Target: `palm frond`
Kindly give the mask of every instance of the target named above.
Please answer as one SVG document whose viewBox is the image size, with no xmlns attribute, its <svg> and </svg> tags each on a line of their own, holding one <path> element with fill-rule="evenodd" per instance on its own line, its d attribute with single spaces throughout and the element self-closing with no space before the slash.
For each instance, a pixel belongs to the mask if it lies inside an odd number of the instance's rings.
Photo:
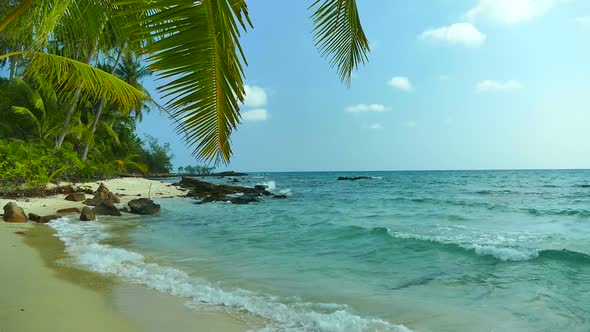
<svg viewBox="0 0 590 332">
<path fill-rule="evenodd" d="M 0 20 L 0 31 L 3 31 L 6 27 L 7 26 L 14 21 L 19 17 L 33 4 L 33 0 L 25 0 L 19 6 L 15 8 L 7 15 Z"/>
<path fill-rule="evenodd" d="M 103 97 L 126 108 L 140 107 L 146 101 L 150 99 L 141 91 L 130 85 L 118 78 L 95 67 L 75 60 L 53 54 L 41 53 L 29 53 L 31 60 L 26 75 L 38 80 L 39 82 L 51 84 L 56 87 L 56 92 L 63 98 L 67 100 L 71 98 L 78 88 L 81 88 L 81 99 L 96 100 Z"/>
<path fill-rule="evenodd" d="M 149 41 L 145 48 L 145 53 L 149 54 L 150 69 L 154 71 L 159 78 L 168 82 L 158 88 L 169 100 L 166 104 L 177 124 L 177 130 L 194 149 L 194 154 L 198 159 L 213 160 L 228 162 L 232 153 L 230 146 L 230 135 L 240 121 L 239 106 L 244 99 L 243 70 L 246 60 L 239 42 L 240 33 L 250 24 L 245 0 L 153 0 L 147 3 L 142 0 L 126 0 L 125 4 L 142 3 L 138 11 L 129 11 L 130 15 L 137 15 L 139 11 L 145 14 L 140 21 L 142 27 L 140 39 Z"/>
<path fill-rule="evenodd" d="M 16 106 L 12 106 L 11 108 L 14 113 L 20 115 L 24 116 L 30 119 L 35 125 L 37 129 L 38 134 L 39 136 L 42 130 L 42 127 L 40 122 L 36 115 L 28 109 L 24 107 Z"/>
<path fill-rule="evenodd" d="M 368 53 L 370 49 L 368 41 L 363 31 L 355 0 L 316 0 L 309 8 L 316 8 L 311 17 L 314 23 L 314 35 L 315 43 L 323 57 L 330 57 L 330 62 L 332 67 L 336 67 L 341 80 L 350 85 L 353 70 L 358 67 L 359 64 L 364 63 L 368 60 Z"/>
</svg>

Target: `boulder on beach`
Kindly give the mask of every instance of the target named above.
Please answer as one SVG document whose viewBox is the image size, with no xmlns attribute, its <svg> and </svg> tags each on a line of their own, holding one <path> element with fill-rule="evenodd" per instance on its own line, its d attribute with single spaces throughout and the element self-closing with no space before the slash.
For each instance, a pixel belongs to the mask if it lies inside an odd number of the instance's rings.
<svg viewBox="0 0 590 332">
<path fill-rule="evenodd" d="M 94 214 L 97 215 L 117 216 L 122 216 L 121 212 L 114 206 L 98 205 L 93 210 Z"/>
<path fill-rule="evenodd" d="M 154 203 L 153 200 L 145 198 L 141 198 L 137 199 L 134 199 L 128 202 L 129 207 L 131 213 L 144 215 L 157 214 L 160 210 L 160 205 Z"/>
<path fill-rule="evenodd" d="M 96 220 L 95 214 L 93 210 L 89 207 L 84 207 L 81 212 L 80 219 L 82 221 L 92 221 Z"/>
<path fill-rule="evenodd" d="M 3 208 L 4 211 L 3 218 L 5 222 L 18 223 L 25 223 L 29 220 L 28 219 L 23 209 L 20 207 L 14 202 L 8 202 Z"/>
<path fill-rule="evenodd" d="M 104 184 L 105 183 L 100 183 L 99 187 L 97 189 L 94 194 L 95 194 L 94 199 L 97 200 L 106 200 L 110 191 Z"/>
<path fill-rule="evenodd" d="M 117 195 L 112 192 L 102 183 L 101 183 L 98 188 L 94 193 L 95 194 L 93 198 L 84 200 L 83 204 L 91 206 L 98 206 L 105 205 L 108 207 L 114 207 L 114 204 L 120 203 L 120 199 Z"/>
<path fill-rule="evenodd" d="M 60 209 L 56 211 L 59 214 L 74 214 L 79 213 L 81 212 L 79 208 L 75 207 L 71 207 L 73 208 L 68 208 Z"/>
<path fill-rule="evenodd" d="M 85 193 L 83 192 L 75 192 L 70 194 L 65 197 L 65 200 L 72 201 L 80 202 L 85 200 L 86 198 Z"/>
<path fill-rule="evenodd" d="M 29 220 L 39 223 L 48 223 L 49 221 L 57 219 L 61 217 L 62 216 L 56 215 L 52 215 L 40 216 L 36 214 L 32 213 L 29 213 Z"/>
</svg>

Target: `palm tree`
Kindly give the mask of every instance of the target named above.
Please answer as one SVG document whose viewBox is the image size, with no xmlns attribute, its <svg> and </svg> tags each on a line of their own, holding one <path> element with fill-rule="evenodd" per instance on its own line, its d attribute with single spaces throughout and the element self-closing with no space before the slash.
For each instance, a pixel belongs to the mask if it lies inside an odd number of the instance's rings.
<svg viewBox="0 0 590 332">
<path fill-rule="evenodd" d="M 0 114 L 3 120 L 0 124 L 0 138 L 5 137 L 19 137 L 24 140 L 31 139 L 45 140 L 50 139 L 55 139 L 64 120 L 63 104 L 59 102 L 54 90 L 51 89 L 47 90 L 36 89 L 30 84 L 19 78 L 10 80 L 0 79 Z"/>
<path fill-rule="evenodd" d="M 240 121 L 239 107 L 245 96 L 243 66 L 248 65 L 238 37 L 251 26 L 246 0 L 128 0 L 116 2 L 112 0 L 22 0 L 19 6 L 0 20 L 0 32 L 8 27 L 17 30 L 11 22 L 22 16 L 34 18 L 29 20 L 34 27 L 37 42 L 25 51 L 0 56 L 0 60 L 4 57 L 23 55 L 31 59 L 30 71 L 44 71 L 43 77 L 50 82 L 59 82 L 59 86 L 75 100 L 77 96 L 107 99 L 114 102 L 138 105 L 146 96 L 128 84 L 75 59 L 61 58 L 39 51 L 56 27 L 67 26 L 70 40 L 84 35 L 84 29 L 103 30 L 105 20 L 111 22 L 111 29 L 117 35 L 132 34 L 139 43 L 152 71 L 169 82 L 158 87 L 168 100 L 166 105 L 177 124 L 177 130 L 194 149 L 194 154 L 200 159 L 228 162 L 231 156 L 230 135 Z M 328 57 L 332 66 L 336 68 L 340 77 L 346 84 L 350 84 L 352 72 L 360 64 L 366 61 L 369 45 L 361 26 L 355 0 L 316 0 L 311 5 L 315 42 L 322 56 Z M 79 15 L 89 8 L 95 10 L 84 28 L 72 23 L 81 21 Z M 105 38 L 99 38 L 99 45 L 106 45 Z M 76 74 L 65 77 L 65 70 Z"/>
</svg>

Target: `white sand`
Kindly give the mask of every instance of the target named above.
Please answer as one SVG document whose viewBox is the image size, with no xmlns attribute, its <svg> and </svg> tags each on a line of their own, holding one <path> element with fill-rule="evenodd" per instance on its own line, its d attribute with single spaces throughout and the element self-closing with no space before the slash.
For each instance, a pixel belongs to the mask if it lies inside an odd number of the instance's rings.
<svg viewBox="0 0 590 332">
<path fill-rule="evenodd" d="M 0 220 L 0 243 L 3 248 L 0 252 L 0 332 L 58 331 L 62 332 L 97 331 L 144 332 L 167 331 L 173 332 L 206 331 L 234 332 L 249 330 L 258 325 L 246 322 L 223 311 L 193 311 L 182 305 L 186 300 L 155 292 L 141 286 L 131 285 L 93 273 L 62 265 L 57 261 L 65 256 L 63 245 L 53 234 L 51 228 L 33 223 L 6 223 Z M 73 184 L 74 188 L 87 185 L 96 190 L 102 181 L 111 192 L 121 195 L 120 208 L 130 200 L 138 197 L 157 198 L 182 196 L 187 193 L 170 184 L 142 178 L 121 178 L 82 184 Z M 55 214 L 58 209 L 85 206 L 80 202 L 66 201 L 62 194 L 43 198 L 0 199 L 0 207 L 13 200 L 28 213 L 35 213 L 41 215 Z"/>
<path fill-rule="evenodd" d="M 171 184 L 143 178 L 119 178 L 109 180 L 93 182 L 71 184 L 74 188 L 88 186 L 94 191 L 97 189 L 100 183 L 104 183 L 110 191 L 115 193 L 121 197 L 121 203 L 117 205 L 120 207 L 126 206 L 130 200 L 142 197 L 147 198 L 153 198 L 176 197 L 182 196 L 187 193 L 179 189 Z M 55 214 L 58 209 L 75 207 L 82 209 L 85 205 L 80 202 L 69 201 L 65 200 L 66 195 L 59 194 L 57 195 L 41 198 L 0 199 L 0 208 L 9 202 L 14 201 L 28 213 L 34 213 L 40 215 L 46 215 Z M 70 184 L 68 183 L 60 183 L 61 186 Z M 85 195 L 90 199 L 94 195 Z"/>
</svg>

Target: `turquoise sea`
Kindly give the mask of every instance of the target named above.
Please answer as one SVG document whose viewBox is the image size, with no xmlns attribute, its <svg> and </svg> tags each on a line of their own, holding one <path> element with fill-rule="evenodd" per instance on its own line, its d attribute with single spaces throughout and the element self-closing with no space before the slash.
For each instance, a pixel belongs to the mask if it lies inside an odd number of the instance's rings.
<svg viewBox="0 0 590 332">
<path fill-rule="evenodd" d="M 531 170 L 527 171 L 484 171 L 260 173 L 243 178 L 241 185 L 267 184 L 272 192 L 289 194 L 287 199 L 267 199 L 260 203 L 245 205 L 218 203 L 195 205 L 192 199 L 161 199 L 162 211 L 156 216 L 83 223 L 62 219 L 51 223 L 78 266 L 111 275 L 186 299 L 188 307 L 214 306 L 265 319 L 261 331 L 417 331 L 469 332 L 486 331 L 590 331 L 590 170 Z M 337 176 L 371 176 L 371 180 L 337 181 Z"/>
</svg>

